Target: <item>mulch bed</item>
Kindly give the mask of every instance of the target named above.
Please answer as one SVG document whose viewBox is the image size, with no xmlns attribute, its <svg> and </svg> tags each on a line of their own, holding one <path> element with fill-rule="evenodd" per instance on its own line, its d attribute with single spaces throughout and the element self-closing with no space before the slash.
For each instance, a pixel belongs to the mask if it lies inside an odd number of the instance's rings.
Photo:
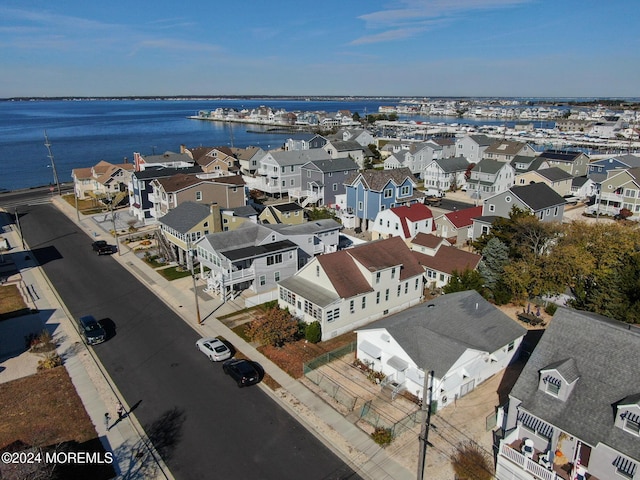
<svg viewBox="0 0 640 480">
<path fill-rule="evenodd" d="M 335 338 L 315 344 L 300 340 L 288 343 L 282 347 L 262 346 L 258 348 L 259 351 L 285 371 L 291 376 L 296 379 L 303 377 L 303 364 L 320 356 L 325 353 L 335 350 L 356 340 L 356 335 L 353 331 Z"/>
</svg>

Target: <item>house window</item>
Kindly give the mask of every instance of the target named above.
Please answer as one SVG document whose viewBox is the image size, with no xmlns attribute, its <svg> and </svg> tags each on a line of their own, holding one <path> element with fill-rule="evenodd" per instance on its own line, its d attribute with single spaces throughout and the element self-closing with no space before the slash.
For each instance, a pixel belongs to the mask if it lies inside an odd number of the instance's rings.
<svg viewBox="0 0 640 480">
<path fill-rule="evenodd" d="M 418 290 L 419 286 L 419 279 L 416 279 L 415 282 L 415 290 Z"/>
<path fill-rule="evenodd" d="M 376 278 L 375 283 L 378 284 L 380 282 L 381 274 L 380 272 L 376 272 Z"/>
<path fill-rule="evenodd" d="M 363 202 L 361 201 L 359 202 L 358 203 L 358 210 L 361 211 L 363 210 Z"/>
<path fill-rule="evenodd" d="M 507 348 L 507 352 L 512 351 L 515 347 L 515 342 L 511 342 L 508 346 Z"/>
<path fill-rule="evenodd" d="M 327 322 L 331 322 L 340 318 L 340 310 L 341 309 L 337 308 L 333 310 L 328 310 L 326 316 Z"/>
<path fill-rule="evenodd" d="M 405 282 L 405 286 L 404 293 L 407 294 L 408 292 L 408 282 Z"/>
<path fill-rule="evenodd" d="M 376 292 L 376 304 L 379 304 L 380 302 L 380 291 Z"/>
<path fill-rule="evenodd" d="M 276 282 L 280 281 L 280 272 L 274 272 L 274 278 L 275 282 Z"/>
<path fill-rule="evenodd" d="M 354 300 L 350 300 L 350 313 L 352 313 L 352 315 L 355 311 L 355 304 Z"/>
<path fill-rule="evenodd" d="M 632 418 L 628 413 L 623 427 L 627 431 L 632 433 L 636 435 L 640 435 L 640 419 L 636 415 Z"/>
<path fill-rule="evenodd" d="M 487 226 L 482 226 L 481 229 L 481 234 L 488 234 L 489 232 L 489 227 Z"/>
<path fill-rule="evenodd" d="M 629 479 L 633 479 L 636 472 L 637 467 L 636 463 L 621 456 L 619 456 L 614 460 L 613 464 L 616 468 L 616 473 L 624 477 Z"/>
<path fill-rule="evenodd" d="M 558 216 L 559 211 L 559 207 L 555 207 L 554 212 L 554 216 Z"/>
<path fill-rule="evenodd" d="M 402 186 L 401 189 L 400 196 L 408 196 L 410 193 L 410 186 Z"/>
<path fill-rule="evenodd" d="M 308 172 L 307 170 L 307 177 L 310 178 L 311 178 L 311 173 L 313 173 L 309 170 Z"/>
<path fill-rule="evenodd" d="M 332 189 L 334 192 L 337 191 L 338 187 L 338 184 L 336 183 L 334 183 L 332 187 Z"/>
<path fill-rule="evenodd" d="M 557 397 L 559 395 L 560 385 L 560 381 L 554 378 L 550 377 L 549 377 L 545 379 L 546 381 L 546 392 L 552 395 Z"/>
<path fill-rule="evenodd" d="M 364 309 L 366 308 L 366 296 L 364 296 L 362 297 L 361 308 Z"/>
<path fill-rule="evenodd" d="M 290 182 L 290 186 L 294 186 L 295 182 L 295 179 L 291 179 Z"/>
<path fill-rule="evenodd" d="M 320 275 L 320 267 L 318 266 L 316 266 L 316 276 L 319 277 Z"/>
<path fill-rule="evenodd" d="M 389 289 L 386 289 L 385 292 L 385 301 L 389 301 L 389 291 L 390 293 Z"/>
<path fill-rule="evenodd" d="M 495 212 L 495 205 L 493 204 L 489 204 L 489 211 L 491 212 Z"/>
<path fill-rule="evenodd" d="M 265 275 L 261 275 L 259 278 L 259 282 L 260 286 L 262 286 L 266 285 L 266 277 Z"/>
<path fill-rule="evenodd" d="M 195 193 L 195 197 L 196 201 L 201 201 L 202 199 L 202 192 L 200 191 L 196 191 Z"/>
<path fill-rule="evenodd" d="M 397 296 L 399 297 L 401 293 L 401 285 L 398 285 L 397 288 Z"/>
<path fill-rule="evenodd" d="M 395 268 L 396 267 L 392 268 L 391 273 L 391 279 L 394 279 L 395 275 Z"/>
<path fill-rule="evenodd" d="M 384 192 L 384 198 L 391 198 L 393 193 L 393 190 L 391 189 L 385 189 Z"/>
<path fill-rule="evenodd" d="M 267 257 L 267 266 L 275 264 L 282 263 L 282 254 L 276 254 Z"/>
<path fill-rule="evenodd" d="M 506 196 L 505 198 L 505 202 L 510 203 L 512 199 L 511 196 Z"/>
<path fill-rule="evenodd" d="M 282 180 L 282 186 L 285 187 L 286 185 L 286 180 Z"/>
</svg>

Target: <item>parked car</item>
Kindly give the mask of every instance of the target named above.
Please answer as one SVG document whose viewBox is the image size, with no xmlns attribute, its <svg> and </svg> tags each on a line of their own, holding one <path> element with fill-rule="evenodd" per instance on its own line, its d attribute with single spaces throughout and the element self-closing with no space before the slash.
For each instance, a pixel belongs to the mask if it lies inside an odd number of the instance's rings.
<svg viewBox="0 0 640 480">
<path fill-rule="evenodd" d="M 98 240 L 92 243 L 92 245 L 93 251 L 97 253 L 99 255 L 103 255 L 112 254 L 113 252 L 113 247 L 103 240 Z"/>
<path fill-rule="evenodd" d="M 223 362 L 223 371 L 237 382 L 238 387 L 241 387 L 255 384 L 259 382 L 259 373 L 253 363 L 244 359 L 231 359 Z"/>
<path fill-rule="evenodd" d="M 196 341 L 196 345 L 197 349 L 202 352 L 212 361 L 221 361 L 229 359 L 231 356 L 231 350 L 218 338 L 202 338 Z"/>
<path fill-rule="evenodd" d="M 88 315 L 80 317 L 79 322 L 81 333 L 88 345 L 95 345 L 104 342 L 106 339 L 106 332 L 100 323 L 91 315 Z"/>
</svg>

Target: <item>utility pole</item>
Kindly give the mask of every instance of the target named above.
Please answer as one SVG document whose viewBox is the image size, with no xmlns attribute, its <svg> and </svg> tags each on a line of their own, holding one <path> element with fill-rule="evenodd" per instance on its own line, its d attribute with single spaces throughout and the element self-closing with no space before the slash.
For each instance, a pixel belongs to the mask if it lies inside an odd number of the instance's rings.
<svg viewBox="0 0 640 480">
<path fill-rule="evenodd" d="M 112 227 L 113 225 L 114 235 L 118 256 L 121 256 L 121 253 L 119 245 L 118 233 L 117 231 L 115 219 L 115 215 L 113 205 L 113 200 L 111 196 L 111 193 L 109 191 L 108 196 L 111 213 Z"/>
<path fill-rule="evenodd" d="M 195 301 L 197 320 L 198 325 L 202 324 L 199 306 L 196 281 L 194 271 L 194 255 L 193 251 L 191 247 L 191 240 L 190 233 L 187 233 L 188 237 L 188 255 L 189 259 L 191 276 L 192 278 Z"/>
<path fill-rule="evenodd" d="M 54 179 L 54 181 L 57 187 L 58 195 L 61 196 L 61 191 L 57 173 L 55 165 L 54 157 L 51 150 L 51 145 L 49 141 L 45 129 L 44 133 L 45 139 L 45 146 L 47 147 L 48 153 L 48 158 L 50 159 L 53 171 Z"/>
<path fill-rule="evenodd" d="M 422 408 L 424 411 L 426 405 L 427 410 L 419 438 L 420 443 L 418 468 L 417 475 L 417 480 L 422 480 L 424 476 L 424 471 L 427 447 L 429 445 L 428 441 L 428 437 L 430 425 L 433 382 L 434 371 L 432 370 L 425 375 L 423 390 L 423 401 Z M 427 402 L 425 404 L 425 394 L 427 398 Z"/>
</svg>

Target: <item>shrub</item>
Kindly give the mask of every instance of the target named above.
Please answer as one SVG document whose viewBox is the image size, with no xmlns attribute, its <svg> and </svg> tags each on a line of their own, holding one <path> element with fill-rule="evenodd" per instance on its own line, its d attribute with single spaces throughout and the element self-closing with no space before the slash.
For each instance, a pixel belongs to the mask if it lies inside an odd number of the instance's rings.
<svg viewBox="0 0 640 480">
<path fill-rule="evenodd" d="M 558 307 L 556 304 L 552 303 L 548 303 L 545 307 L 544 310 L 548 315 L 553 316 L 555 313 Z"/>
<path fill-rule="evenodd" d="M 298 324 L 288 311 L 277 308 L 272 308 L 265 311 L 257 316 L 248 326 L 245 331 L 246 335 L 253 341 L 256 341 L 264 345 L 269 345 L 277 347 L 281 347 L 287 342 L 295 340 L 298 329 Z"/>
<path fill-rule="evenodd" d="M 383 447 L 387 446 L 392 443 L 393 437 L 393 433 L 391 429 L 382 427 L 376 427 L 374 431 L 371 435 L 374 441 Z"/>
<path fill-rule="evenodd" d="M 306 327 L 305 332 L 305 339 L 310 342 L 314 344 L 320 342 L 322 334 L 321 333 L 321 326 L 318 321 L 314 321 Z"/>
<path fill-rule="evenodd" d="M 451 461 L 456 477 L 462 479 L 489 480 L 494 478 L 492 465 L 493 461 L 492 457 L 476 443 L 472 441 L 468 441 L 459 444 L 456 450 L 451 456 Z"/>
<path fill-rule="evenodd" d="M 56 353 L 53 353 L 46 355 L 44 359 L 38 361 L 37 371 L 43 371 L 41 370 L 51 369 L 62 365 L 62 360 L 60 356 Z"/>
</svg>

